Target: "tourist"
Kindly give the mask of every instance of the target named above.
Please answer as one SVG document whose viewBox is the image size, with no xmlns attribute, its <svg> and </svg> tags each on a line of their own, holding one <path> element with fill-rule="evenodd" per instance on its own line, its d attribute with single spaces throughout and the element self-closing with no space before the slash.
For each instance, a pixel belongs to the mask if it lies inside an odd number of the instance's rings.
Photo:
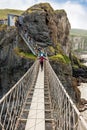
<svg viewBox="0 0 87 130">
<path fill-rule="evenodd" d="M 40 57 L 39 57 L 41 69 L 42 72 L 43 69 L 43 63 L 44 59 L 47 60 L 43 55 L 42 53 Z"/>
</svg>

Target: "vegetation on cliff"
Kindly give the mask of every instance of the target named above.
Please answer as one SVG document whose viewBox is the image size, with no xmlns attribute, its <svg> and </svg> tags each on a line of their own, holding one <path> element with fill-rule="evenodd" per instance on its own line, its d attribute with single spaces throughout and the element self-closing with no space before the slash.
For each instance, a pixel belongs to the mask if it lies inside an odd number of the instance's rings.
<svg viewBox="0 0 87 130">
<path fill-rule="evenodd" d="M 7 25 L 1 24 L 0 25 L 0 31 L 6 30 L 7 29 Z"/>
<path fill-rule="evenodd" d="M 72 29 L 70 32 L 71 47 L 72 55 L 71 56 L 71 60 L 73 72 L 73 76 L 77 77 L 77 79 L 78 77 L 80 82 L 82 79 L 82 82 L 87 82 L 86 80 L 87 76 L 87 67 L 82 64 L 79 59 L 80 59 L 80 55 L 82 54 L 86 54 L 87 52 L 87 30 L 77 29 Z"/>
<path fill-rule="evenodd" d="M 21 57 L 33 60 L 37 60 L 35 59 L 38 58 L 31 53 L 25 52 L 20 49 L 21 48 L 15 47 L 17 48 L 14 48 L 15 53 Z"/>
<path fill-rule="evenodd" d="M 79 78 L 79 77 L 86 78 L 87 78 L 87 67 L 81 63 L 79 59 L 77 59 L 79 58 L 75 56 L 77 55 L 72 54 L 71 57 L 71 63 L 73 72 L 73 76 Z M 87 82 L 86 79 L 85 81 Z"/>
<path fill-rule="evenodd" d="M 25 11 L 20 10 L 8 9 L 0 9 L 0 19 L 7 19 L 7 15 L 10 14 L 20 15 Z"/>
<path fill-rule="evenodd" d="M 57 61 L 57 60 L 65 64 L 69 64 L 71 62 L 68 56 L 60 54 L 59 54 L 49 57 L 50 60 Z"/>
<path fill-rule="evenodd" d="M 51 14 L 53 14 L 54 9 L 51 7 L 49 3 L 39 3 L 41 4 L 37 4 L 27 9 L 24 13 L 24 14 L 29 13 L 33 13 L 37 11 L 40 12 L 38 11 L 43 11 L 44 10 L 50 13 Z"/>
</svg>

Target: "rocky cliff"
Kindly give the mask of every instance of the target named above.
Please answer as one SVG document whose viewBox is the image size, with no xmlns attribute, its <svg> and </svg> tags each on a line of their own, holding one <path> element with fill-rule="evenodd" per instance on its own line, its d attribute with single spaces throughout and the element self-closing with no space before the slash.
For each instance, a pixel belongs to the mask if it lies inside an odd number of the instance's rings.
<svg viewBox="0 0 87 130">
<path fill-rule="evenodd" d="M 6 28 L 0 32 L 0 97 L 1 97 L 15 84 L 28 69 L 33 63 L 33 60 L 30 60 L 20 55 L 17 55 L 17 53 L 15 53 L 15 49 L 19 47 L 20 48 L 22 49 L 23 47 L 26 51 L 26 52 L 28 51 L 27 47 L 24 43 L 23 41 L 17 42 L 20 41 L 16 39 L 18 39 L 18 35 L 16 29 L 9 27 L 7 28 Z"/>
<path fill-rule="evenodd" d="M 51 65 L 58 77 L 62 83 L 65 89 L 70 96 L 74 102 L 75 103 L 81 102 L 80 101 L 80 92 L 77 87 L 76 87 L 78 83 L 76 77 L 75 79 L 72 75 L 72 68 L 70 62 L 69 64 L 65 64 L 58 61 L 59 60 L 53 61 L 55 60 L 50 60 Z"/>
<path fill-rule="evenodd" d="M 43 3 L 35 5 L 28 9 L 23 13 L 24 19 L 23 18 L 24 24 L 24 25 L 28 25 L 27 26 L 29 33 L 33 39 L 36 39 L 34 40 L 38 42 L 37 43 L 44 46 L 50 45 L 54 46 L 52 47 L 58 46 L 60 45 L 64 52 L 68 55 L 69 51 L 69 42 L 68 35 L 69 37 L 70 24 L 68 20 L 66 12 L 63 10 L 55 10 L 51 7 L 49 3 L 47 3 L 41 4 Z"/>
<path fill-rule="evenodd" d="M 55 59 L 53 56 L 50 60 L 50 62 L 53 67 L 53 68 L 63 84 L 67 91 L 74 100 L 79 100 L 80 94 L 77 90 L 75 92 L 75 88 L 76 84 L 74 85 L 72 81 L 73 77 L 72 76 L 72 69 L 69 58 L 65 55 L 68 55 L 70 51 L 70 46 L 68 36 L 69 38 L 69 34 L 70 24 L 68 20 L 66 12 L 63 10 L 57 10 L 55 11 L 48 3 L 45 3 L 41 4 L 35 5 L 28 9 L 22 14 L 23 18 L 23 27 L 26 27 L 29 34 L 36 42 L 39 46 L 43 47 L 47 47 L 47 53 L 50 55 L 55 55 Z M 2 96 L 3 95 L 11 88 L 13 84 L 15 84 L 18 80 L 27 70 L 32 64 L 35 61 L 31 60 L 30 60 L 23 56 L 22 54 L 23 53 L 30 53 L 29 49 L 27 47 L 21 37 L 19 36 L 18 29 L 13 27 L 7 27 L 0 32 L 0 66 L 1 70 L 0 77 L 0 88 L 2 92 Z M 22 52 L 21 54 L 20 52 L 22 51 Z"/>
<path fill-rule="evenodd" d="M 81 55 L 86 54 L 87 54 L 87 30 L 83 30 L 73 29 L 75 30 L 71 30 L 70 40 L 71 44 L 71 48 L 72 54 L 74 54 L 71 59 L 72 59 L 72 64 L 73 72 L 73 76 L 78 77 L 80 77 L 80 81 L 82 78 L 83 83 L 84 81 L 87 82 L 86 80 L 87 76 L 87 67 L 81 64 L 83 63 L 80 62 L 86 62 L 87 60 L 87 58 L 82 58 Z M 86 79 L 83 79 L 84 78 Z"/>
<path fill-rule="evenodd" d="M 83 53 L 87 51 L 87 37 L 85 36 L 79 36 L 71 35 L 70 37 L 71 47 L 74 52 L 80 53 L 84 52 Z"/>
<path fill-rule="evenodd" d="M 87 30 L 77 29 L 71 29 L 70 32 L 70 37 L 71 47 L 72 51 L 73 51 L 78 54 L 79 53 L 86 53 L 87 51 Z"/>
</svg>

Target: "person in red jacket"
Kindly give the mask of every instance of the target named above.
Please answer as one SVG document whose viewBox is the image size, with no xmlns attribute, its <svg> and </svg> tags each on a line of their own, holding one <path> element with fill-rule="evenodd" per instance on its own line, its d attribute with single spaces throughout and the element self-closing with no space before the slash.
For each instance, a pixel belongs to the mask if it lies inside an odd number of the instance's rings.
<svg viewBox="0 0 87 130">
<path fill-rule="evenodd" d="M 47 60 L 44 56 L 40 56 L 39 61 L 40 59 L 41 71 L 43 70 L 43 63 L 44 59 Z"/>
</svg>

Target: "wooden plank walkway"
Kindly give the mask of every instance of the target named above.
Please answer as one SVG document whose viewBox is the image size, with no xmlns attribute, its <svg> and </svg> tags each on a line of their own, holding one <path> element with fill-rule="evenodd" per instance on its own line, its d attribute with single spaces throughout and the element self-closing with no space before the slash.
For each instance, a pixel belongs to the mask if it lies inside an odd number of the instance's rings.
<svg viewBox="0 0 87 130">
<path fill-rule="evenodd" d="M 36 84 L 35 87 L 34 93 L 33 96 L 32 101 L 29 112 L 27 121 L 26 125 L 25 130 L 45 130 L 45 115 L 44 100 L 44 71 L 41 71 L 41 68 L 39 68 L 39 71 Z"/>
</svg>

